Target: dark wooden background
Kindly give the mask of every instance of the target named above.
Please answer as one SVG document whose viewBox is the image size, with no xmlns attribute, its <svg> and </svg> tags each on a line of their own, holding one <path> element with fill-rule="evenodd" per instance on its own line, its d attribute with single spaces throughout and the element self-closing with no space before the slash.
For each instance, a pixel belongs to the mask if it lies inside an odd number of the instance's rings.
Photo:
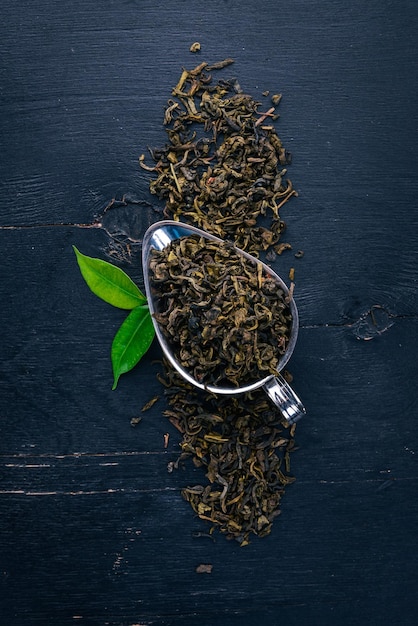
<svg viewBox="0 0 418 626">
<path fill-rule="evenodd" d="M 264 0 L 114 0 L 69 2 L 5 0 L 0 21 L 1 73 L 0 234 L 1 256 L 0 461 L 0 624 L 7 626 L 146 626 L 363 625 L 415 624 L 418 610 L 417 533 L 418 432 L 417 407 L 417 131 L 418 127 L 417 34 L 418 7 L 415 0 Z M 191 68 L 204 59 L 211 63 L 229 56 L 236 60 L 224 75 L 237 77 L 244 90 L 261 99 L 263 90 L 283 93 L 278 131 L 294 158 L 288 173 L 299 193 L 282 211 L 288 226 L 285 240 L 306 253 L 301 260 L 287 253 L 274 266 L 284 277 L 294 265 L 301 326 L 298 344 L 289 366 L 309 415 L 297 426 L 298 451 L 291 457 L 297 482 L 288 488 L 271 535 L 244 548 L 215 534 L 216 541 L 195 534 L 207 530 L 180 496 L 181 486 L 200 481 L 200 470 L 190 467 L 168 474 L 167 462 L 177 458 L 179 437 L 163 416 L 164 401 L 158 402 L 135 429 L 130 423 L 150 397 L 161 392 L 153 360 L 161 356 L 157 344 L 139 367 L 121 380 L 118 390 L 111 392 L 110 344 L 124 314 L 93 297 L 82 281 L 70 246 L 77 245 L 84 253 L 115 261 L 141 284 L 140 240 L 148 224 L 159 219 L 160 204 L 148 194 L 148 174 L 138 168 L 138 155 L 164 143 L 163 107 L 184 66 Z M 213 565 L 212 574 L 195 573 L 201 562 Z M 198 57 L 188 51 L 195 40 L 203 47 Z M 169 447 L 164 449 L 164 433 L 170 432 Z"/>
</svg>

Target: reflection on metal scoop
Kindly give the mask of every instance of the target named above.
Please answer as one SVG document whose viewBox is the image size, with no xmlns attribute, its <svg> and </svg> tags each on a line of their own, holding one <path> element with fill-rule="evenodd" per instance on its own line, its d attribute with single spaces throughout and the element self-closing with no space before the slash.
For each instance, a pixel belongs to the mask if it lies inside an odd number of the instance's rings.
<svg viewBox="0 0 418 626">
<path fill-rule="evenodd" d="M 219 238 L 199 229 L 180 222 L 166 220 L 155 223 L 146 232 L 143 241 L 143 251 L 142 256 L 145 287 L 150 311 L 158 340 L 166 357 L 171 364 L 188 382 L 201 389 L 207 390 L 216 394 L 227 395 L 241 394 L 263 387 L 270 398 L 280 410 L 288 423 L 292 424 L 299 420 L 306 412 L 300 400 L 286 381 L 279 373 L 287 363 L 295 347 L 298 331 L 298 312 L 293 298 L 289 298 L 289 305 L 293 321 L 288 345 L 278 364 L 277 375 L 272 374 L 251 384 L 239 387 L 219 387 L 200 383 L 192 377 L 188 371 L 181 366 L 174 356 L 170 347 L 153 314 L 157 311 L 150 285 L 149 266 L 150 256 L 152 249 L 161 250 L 175 240 L 188 235 L 197 235 L 216 242 L 223 242 Z M 236 253 L 240 254 L 255 262 L 261 263 L 264 271 L 274 279 L 285 294 L 289 294 L 289 290 L 281 278 L 266 265 L 240 249 L 235 248 Z"/>
</svg>

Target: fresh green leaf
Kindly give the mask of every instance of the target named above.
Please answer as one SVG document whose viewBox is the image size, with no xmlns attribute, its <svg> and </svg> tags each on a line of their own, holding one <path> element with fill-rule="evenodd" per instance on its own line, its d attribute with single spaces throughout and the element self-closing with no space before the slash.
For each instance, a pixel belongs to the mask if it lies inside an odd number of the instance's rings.
<svg viewBox="0 0 418 626">
<path fill-rule="evenodd" d="M 116 307 L 129 310 L 146 303 L 146 297 L 125 272 L 119 268 L 105 261 L 87 256 L 83 254 L 74 246 L 73 246 L 81 273 L 87 284 L 93 293 L 108 303 Z"/>
<path fill-rule="evenodd" d="M 129 314 L 117 332 L 112 343 L 111 356 L 114 378 L 114 383 L 112 389 L 116 389 L 117 384 L 121 375 L 131 370 L 139 361 L 149 348 L 154 337 L 155 332 L 151 316 L 147 306 L 140 306 L 133 309 Z"/>
</svg>

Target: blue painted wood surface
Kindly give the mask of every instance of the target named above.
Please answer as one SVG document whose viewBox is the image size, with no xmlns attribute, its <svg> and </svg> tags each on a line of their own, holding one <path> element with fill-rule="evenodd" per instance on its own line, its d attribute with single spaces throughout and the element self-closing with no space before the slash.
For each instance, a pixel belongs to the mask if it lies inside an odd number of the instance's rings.
<svg viewBox="0 0 418 626">
<path fill-rule="evenodd" d="M 415 2 L 342 0 L 292 1 L 111 0 L 64 3 L 17 1 L 2 6 L 0 92 L 0 243 L 1 247 L 0 472 L 0 622 L 5 625 L 164 626 L 242 626 L 292 624 L 300 626 L 415 624 L 418 605 L 416 590 L 418 447 L 417 404 L 417 128 L 417 7 Z M 275 269 L 285 277 L 293 265 L 301 326 L 297 347 L 289 366 L 309 414 L 297 427 L 298 450 L 291 459 L 296 483 L 288 488 L 271 535 L 242 548 L 216 535 L 216 541 L 195 535 L 208 530 L 179 495 L 183 485 L 200 481 L 200 470 L 190 467 L 168 474 L 167 463 L 177 458 L 180 437 L 163 416 L 164 401 L 157 402 L 135 429 L 130 423 L 151 396 L 162 393 L 153 361 L 161 356 L 157 344 L 135 371 L 123 378 L 116 393 L 111 391 L 110 344 L 124 314 L 95 299 L 82 282 L 71 247 L 74 243 L 86 254 L 114 260 L 141 285 L 140 240 L 148 224 L 159 219 L 161 206 L 148 192 L 149 177 L 138 165 L 138 155 L 164 143 L 163 108 L 182 70 L 204 60 L 211 62 L 234 57 L 236 63 L 224 73 L 236 76 L 244 90 L 262 100 L 262 91 L 283 92 L 278 133 L 294 157 L 288 173 L 300 195 L 282 209 L 293 251 L 276 259 Z M 213 565 L 211 575 L 195 573 L 201 562 Z M 194 40 L 202 43 L 199 56 L 188 52 Z M 306 254 L 299 260 L 292 255 L 300 248 Z"/>
</svg>

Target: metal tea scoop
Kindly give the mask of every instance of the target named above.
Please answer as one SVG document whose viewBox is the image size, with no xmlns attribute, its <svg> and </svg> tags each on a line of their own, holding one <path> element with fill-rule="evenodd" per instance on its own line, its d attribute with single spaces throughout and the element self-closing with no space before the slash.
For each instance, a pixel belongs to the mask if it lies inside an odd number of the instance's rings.
<svg viewBox="0 0 418 626">
<path fill-rule="evenodd" d="M 223 240 L 202 230 L 177 221 L 166 220 L 155 223 L 144 234 L 142 256 L 145 287 L 149 307 L 158 340 L 166 357 L 171 364 L 188 382 L 201 389 L 207 390 L 216 394 L 227 395 L 242 394 L 262 387 L 274 403 L 278 407 L 289 424 L 293 424 L 305 414 L 305 409 L 300 400 L 286 381 L 279 373 L 287 363 L 295 347 L 298 331 L 298 312 L 293 298 L 289 297 L 288 303 L 293 320 L 287 349 L 278 362 L 277 374 L 271 374 L 253 383 L 238 387 L 234 387 L 207 385 L 199 382 L 179 363 L 173 354 L 169 344 L 153 314 L 159 310 L 151 288 L 149 271 L 151 254 L 153 249 L 161 251 L 173 241 L 185 236 L 196 235 L 222 244 Z M 290 292 L 282 279 L 265 264 L 256 259 L 244 251 L 234 247 L 234 252 L 245 257 L 255 263 L 261 263 L 264 272 L 276 281 L 277 285 L 288 297 Z"/>
</svg>

